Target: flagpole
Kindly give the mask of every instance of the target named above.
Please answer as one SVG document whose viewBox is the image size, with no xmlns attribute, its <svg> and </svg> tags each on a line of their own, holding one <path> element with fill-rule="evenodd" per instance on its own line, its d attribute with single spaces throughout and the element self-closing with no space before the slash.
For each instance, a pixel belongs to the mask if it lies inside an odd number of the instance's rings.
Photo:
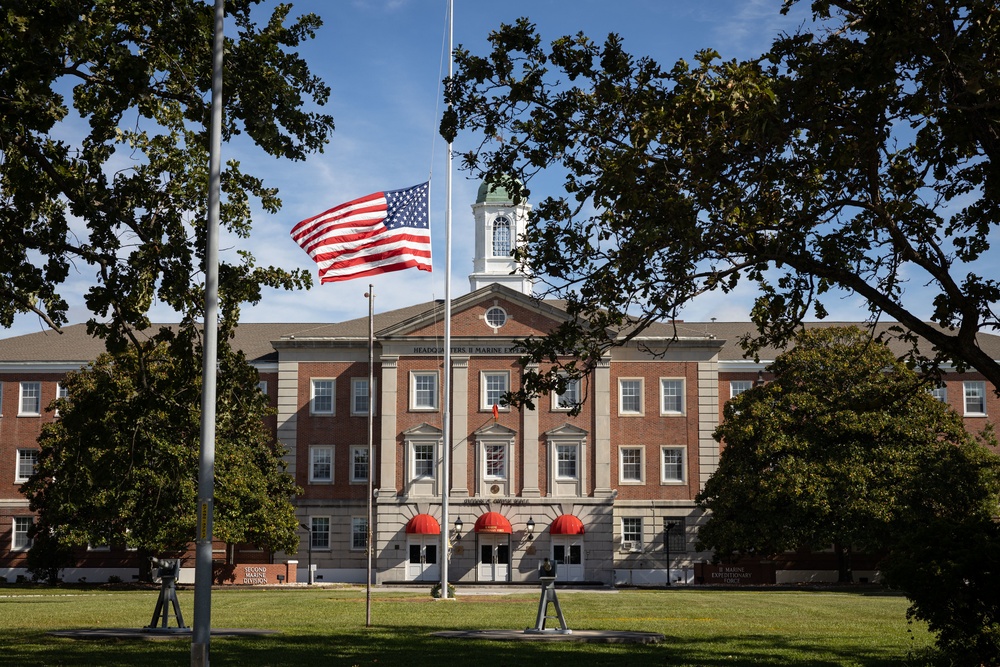
<svg viewBox="0 0 1000 667">
<path fill-rule="evenodd" d="M 208 667 L 210 656 L 213 518 L 216 415 L 216 387 L 218 331 L 218 262 L 220 199 L 223 43 L 224 39 L 224 0 L 215 0 L 213 49 L 212 54 L 212 89 L 209 156 L 209 178 L 205 267 L 206 274 L 202 380 L 201 423 L 197 509 L 196 558 L 194 616 L 191 650 L 191 667 Z"/>
<path fill-rule="evenodd" d="M 446 200 L 445 223 L 446 231 L 445 268 L 444 341 L 443 415 L 442 498 L 441 565 L 441 599 L 448 599 L 449 529 L 449 495 L 451 455 L 451 258 L 452 206 L 452 143 L 450 139 L 447 145 L 446 180 Z M 448 19 L 448 77 L 451 78 L 453 65 L 453 0 L 449 0 Z"/>
<path fill-rule="evenodd" d="M 367 573 L 366 580 L 366 627 L 371 627 L 372 581 L 372 561 L 374 554 L 372 535 L 373 511 L 373 471 L 374 467 L 373 446 L 374 394 L 373 369 L 374 341 L 373 306 L 373 285 L 369 283 L 369 289 L 365 296 L 368 297 L 369 305 L 368 373 L 368 475 L 367 513 L 366 534 Z"/>
</svg>

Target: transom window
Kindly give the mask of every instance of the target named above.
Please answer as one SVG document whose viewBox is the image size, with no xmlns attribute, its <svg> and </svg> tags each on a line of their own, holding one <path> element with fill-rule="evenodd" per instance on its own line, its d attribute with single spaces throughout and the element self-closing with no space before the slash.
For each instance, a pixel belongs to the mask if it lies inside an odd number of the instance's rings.
<svg viewBox="0 0 1000 667">
<path fill-rule="evenodd" d="M 333 482 L 333 446 L 314 446 L 310 448 L 310 482 Z"/>
<path fill-rule="evenodd" d="M 575 445 L 560 444 L 556 446 L 556 474 L 557 478 L 566 479 L 576 479 L 578 475 L 578 447 Z"/>
<path fill-rule="evenodd" d="M 20 382 L 20 390 L 19 415 L 40 415 L 41 397 L 41 382 Z"/>
<path fill-rule="evenodd" d="M 641 415 L 643 412 L 643 383 L 642 379 L 619 379 L 619 392 L 620 396 L 619 413 L 623 415 Z"/>
<path fill-rule="evenodd" d="M 665 483 L 684 482 L 684 448 L 680 447 L 663 447 L 661 451 L 662 463 L 662 468 L 661 481 Z"/>
<path fill-rule="evenodd" d="M 501 397 L 508 391 L 509 379 L 509 372 L 503 372 L 487 371 L 482 373 L 482 409 L 487 410 L 492 409 L 493 406 L 500 406 L 500 409 L 505 410 L 508 408 L 500 405 Z"/>
<path fill-rule="evenodd" d="M 967 414 L 986 415 L 985 392 L 985 382 L 981 381 L 964 381 L 965 413 Z"/>
<path fill-rule="evenodd" d="M 642 481 L 642 448 L 638 447 L 624 447 L 620 449 L 620 477 L 622 482 L 632 482 L 634 483 Z"/>
<path fill-rule="evenodd" d="M 499 216 L 494 220 L 493 227 L 493 255 L 497 257 L 511 257 L 512 223 L 509 217 L 503 216 Z"/>
<path fill-rule="evenodd" d="M 684 414 L 684 379 L 661 379 L 661 414 L 674 415 Z"/>
<path fill-rule="evenodd" d="M 334 415 L 334 403 L 335 379 L 313 379 L 311 382 L 311 396 L 310 413 L 316 415 Z"/>
<path fill-rule="evenodd" d="M 411 394 L 412 398 L 411 407 L 415 410 L 436 410 L 438 405 L 437 372 L 413 372 L 411 375 Z"/>
<path fill-rule="evenodd" d="M 16 482 L 22 483 L 28 480 L 35 471 L 38 460 L 38 450 L 32 449 L 17 449 L 17 459 Z"/>
</svg>

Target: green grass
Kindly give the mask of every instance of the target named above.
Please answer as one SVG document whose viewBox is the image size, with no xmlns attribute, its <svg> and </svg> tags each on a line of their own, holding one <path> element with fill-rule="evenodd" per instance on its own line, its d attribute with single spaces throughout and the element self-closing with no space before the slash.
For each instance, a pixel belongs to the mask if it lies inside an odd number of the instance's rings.
<svg viewBox="0 0 1000 667">
<path fill-rule="evenodd" d="M 212 638 L 210 663 L 215 667 L 336 665 L 448 667 L 466 665 L 512 666 L 575 665 L 579 667 L 635 665 L 829 665 L 898 666 L 918 664 L 933 640 L 924 627 L 905 621 L 906 598 L 874 592 L 676 590 L 558 593 L 563 613 L 571 629 L 621 629 L 663 633 L 667 640 L 657 645 L 478 641 L 442 639 L 430 633 L 450 629 L 521 629 L 534 624 L 539 594 L 530 588 L 510 595 L 459 595 L 456 601 L 434 601 L 427 595 L 377 588 L 373 595 L 372 628 L 365 628 L 365 592 L 363 588 L 294 588 L 275 590 L 214 589 L 211 625 L 216 628 L 258 628 L 279 630 L 281 634 L 246 638 Z M 108 641 L 59 639 L 45 634 L 49 629 L 140 627 L 149 623 L 157 597 L 156 591 L 6 586 L 0 589 L 0 652 L 6 664 L 35 665 L 169 666 L 190 664 L 190 639 L 162 641 Z M 179 591 L 181 608 L 188 626 L 193 623 L 193 592 Z"/>
</svg>

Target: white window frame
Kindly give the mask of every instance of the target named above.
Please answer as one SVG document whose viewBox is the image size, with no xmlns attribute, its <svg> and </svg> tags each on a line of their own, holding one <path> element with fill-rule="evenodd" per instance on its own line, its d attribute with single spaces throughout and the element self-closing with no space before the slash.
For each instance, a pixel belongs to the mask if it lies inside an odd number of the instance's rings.
<svg viewBox="0 0 1000 667">
<path fill-rule="evenodd" d="M 552 411 L 563 412 L 568 412 L 581 403 L 581 393 L 580 388 L 581 382 L 580 378 L 567 379 L 566 391 L 559 393 L 552 392 Z"/>
<path fill-rule="evenodd" d="M 669 445 L 671 446 L 662 446 L 660 450 L 660 472 L 661 484 L 670 485 L 682 484 L 686 483 L 687 454 L 684 446 Z M 679 452 L 680 463 L 671 463 L 670 465 L 675 466 L 679 465 L 679 479 L 675 479 L 667 476 L 667 462 L 665 457 L 668 452 Z"/>
<path fill-rule="evenodd" d="M 490 389 L 489 386 L 491 379 L 503 378 L 503 389 L 500 393 L 501 396 L 510 390 L 510 371 L 501 371 L 489 370 L 480 372 L 480 385 L 481 389 L 480 394 L 480 409 L 484 411 L 492 411 L 494 405 L 497 405 L 499 412 L 508 412 L 510 407 L 505 405 L 501 405 L 498 396 L 495 404 L 489 400 Z"/>
<path fill-rule="evenodd" d="M 643 534 L 644 524 L 643 517 L 627 516 L 623 516 L 620 521 L 621 535 L 621 551 L 628 552 L 641 552 L 643 547 Z M 626 525 L 630 525 L 630 529 L 626 531 Z M 637 523 L 637 529 L 634 527 Z"/>
<path fill-rule="evenodd" d="M 932 387 L 929 391 L 932 397 L 941 402 L 946 404 L 948 403 L 947 396 L 947 387 L 945 384 L 939 385 L 941 386 Z"/>
<path fill-rule="evenodd" d="M 644 397 L 644 378 L 624 377 L 618 379 L 618 385 L 619 407 L 618 412 L 619 416 L 643 416 L 645 404 Z M 626 385 L 631 386 L 637 383 L 638 391 L 636 395 L 639 405 L 637 410 L 625 410 L 625 401 L 626 397 L 625 390 Z M 627 398 L 633 398 L 632 393 Z"/>
<path fill-rule="evenodd" d="M 436 479 L 436 466 L 437 446 L 430 442 L 422 441 L 420 442 L 413 442 L 410 447 L 411 471 L 411 479 L 414 481 L 428 481 Z M 428 474 L 419 473 L 417 467 L 418 460 L 422 462 L 430 460 L 430 470 Z M 428 459 L 423 456 L 417 458 L 418 450 L 422 453 L 429 451 L 430 455 Z"/>
<path fill-rule="evenodd" d="M 332 484 L 334 480 L 335 447 L 331 445 L 313 445 L 309 447 L 309 482 L 312 484 Z M 325 477 L 317 474 L 317 469 L 318 465 L 329 465 L 329 476 Z M 324 453 L 328 453 L 328 461 L 323 461 L 319 459 Z"/>
<path fill-rule="evenodd" d="M 964 381 L 963 386 L 965 416 L 984 416 L 987 414 L 986 409 L 986 385 L 985 381 Z M 971 406 L 970 410 L 970 401 L 976 401 Z"/>
<path fill-rule="evenodd" d="M 330 377 L 324 377 L 322 378 L 311 378 L 310 383 L 310 414 L 316 416 L 334 416 L 336 409 L 336 378 Z M 323 406 L 317 406 L 317 399 L 318 395 L 317 390 L 320 385 L 324 387 L 329 383 L 329 402 L 330 406 L 328 410 Z M 320 397 L 324 399 L 327 398 L 324 392 Z"/>
<path fill-rule="evenodd" d="M 23 483 L 27 481 L 34 472 L 37 466 L 39 450 L 32 448 L 18 448 L 16 451 L 15 474 L 15 483 Z M 32 472 L 27 475 L 23 475 L 22 467 L 28 457 L 27 454 L 32 454 L 33 461 L 32 466 Z"/>
<path fill-rule="evenodd" d="M 493 441 L 482 443 L 483 453 L 483 479 L 488 482 L 505 481 L 508 479 L 509 471 L 509 445 L 505 443 Z M 500 451 L 499 462 L 502 469 L 497 475 L 494 467 L 494 472 L 490 473 L 490 455 L 491 451 Z"/>
<path fill-rule="evenodd" d="M 439 410 L 439 380 L 437 371 L 410 371 L 410 411 L 421 411 L 430 412 Z M 418 382 L 422 379 L 426 379 L 431 377 L 433 381 L 433 387 L 432 406 L 418 401 Z M 426 392 L 426 388 L 420 391 Z"/>
<path fill-rule="evenodd" d="M 268 395 L 268 383 L 265 379 L 257 382 L 258 391 L 266 396 Z"/>
<path fill-rule="evenodd" d="M 353 416 L 368 416 L 368 409 L 360 410 L 358 407 L 358 401 L 361 397 L 359 390 L 362 386 L 367 392 L 368 406 L 371 407 L 372 405 L 373 392 L 368 390 L 368 377 L 355 377 L 351 379 L 351 397 L 350 414 Z"/>
<path fill-rule="evenodd" d="M 351 518 L 351 540 L 350 551 L 366 551 L 368 539 L 367 532 L 367 517 L 359 516 L 355 516 Z"/>
<path fill-rule="evenodd" d="M 619 483 L 624 484 L 643 484 L 645 481 L 645 448 L 638 446 L 625 446 L 619 448 Z M 626 469 L 626 452 L 630 455 L 638 452 L 638 462 L 629 462 L 629 465 L 638 465 L 638 477 L 634 478 L 626 477 L 625 473 Z"/>
<path fill-rule="evenodd" d="M 23 381 L 19 383 L 19 403 L 18 416 L 40 416 L 41 412 L 41 387 L 42 383 L 39 381 Z M 32 401 L 34 405 L 28 405 L 26 410 L 26 401 Z"/>
<path fill-rule="evenodd" d="M 331 532 L 332 526 L 331 516 L 326 515 L 321 515 L 317 516 L 310 516 L 310 537 L 310 548 L 314 551 L 327 551 L 331 550 L 332 538 Z M 321 538 L 325 537 L 325 545 L 321 539 L 317 545 L 317 537 Z"/>
<path fill-rule="evenodd" d="M 359 445 L 350 447 L 350 459 L 349 463 L 350 469 L 350 483 L 360 483 L 367 482 L 371 469 L 371 462 L 368 460 L 369 456 L 369 450 L 367 445 Z M 362 477 L 357 476 L 356 473 L 358 462 L 356 457 L 360 454 L 365 458 L 366 475 Z"/>
<path fill-rule="evenodd" d="M 497 305 L 493 305 L 487 309 L 483 317 L 486 324 L 495 332 L 509 321 L 509 316 L 505 309 Z"/>
<path fill-rule="evenodd" d="M 494 257 L 511 257 L 514 247 L 514 220 L 508 215 L 502 214 L 494 218 L 491 227 L 492 236 L 491 249 L 491 255 Z M 506 227 L 506 240 L 498 239 L 498 233 L 501 227 Z M 506 250 L 507 252 L 501 254 L 498 250 L 498 240 L 504 241 L 506 248 L 501 247 L 501 250 Z"/>
<path fill-rule="evenodd" d="M 753 380 L 732 380 L 730 383 L 730 399 L 734 398 L 743 393 L 749 390 L 753 387 Z"/>
<path fill-rule="evenodd" d="M 32 547 L 32 541 L 27 534 L 34 522 L 33 517 L 12 517 L 11 551 L 26 551 Z M 19 525 L 24 527 L 19 529 Z"/>
<path fill-rule="evenodd" d="M 668 378 L 660 378 L 660 414 L 666 416 L 683 416 L 685 413 L 686 395 L 686 382 L 684 378 L 670 377 Z M 669 397 L 672 401 L 676 399 L 677 405 L 667 406 L 667 400 Z M 672 393 L 675 387 L 680 393 Z M 671 394 L 667 393 L 668 386 L 671 390 Z"/>
<path fill-rule="evenodd" d="M 555 476 L 556 480 L 580 480 L 580 456 L 579 445 L 574 443 L 557 443 L 554 447 L 554 454 Z M 573 470 L 572 474 L 567 474 L 563 472 L 563 464 L 571 461 L 573 465 Z M 563 458 L 564 453 L 573 455 L 570 457 Z"/>
</svg>

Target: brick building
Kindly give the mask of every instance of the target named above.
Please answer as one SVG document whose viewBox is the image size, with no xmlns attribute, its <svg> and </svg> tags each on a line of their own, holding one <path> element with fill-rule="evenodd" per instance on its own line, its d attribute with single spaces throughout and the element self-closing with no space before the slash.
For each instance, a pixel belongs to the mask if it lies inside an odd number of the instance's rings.
<svg viewBox="0 0 1000 667">
<path fill-rule="evenodd" d="M 365 581 L 368 474 L 373 475 L 376 582 L 439 580 L 443 530 L 450 539 L 449 579 L 458 583 L 531 581 L 541 557 L 556 558 L 562 580 L 641 585 L 695 580 L 695 566 L 712 558 L 694 549 L 703 515 L 692 500 L 718 465 L 719 446 L 712 437 L 726 400 L 750 387 L 777 352 L 757 363 L 743 359 L 737 342 L 749 323 L 663 323 L 650 328 L 638 339 L 609 353 L 591 375 L 559 396 L 541 398 L 533 410 L 493 409 L 501 394 L 522 381 L 513 340 L 546 332 L 567 318 L 559 303 L 533 299 L 530 281 L 514 272 L 510 243 L 522 232 L 529 206 L 511 204 L 505 193 L 481 189 L 473 211 L 476 224 L 476 255 L 469 293 L 453 300 L 451 370 L 443 368 L 444 304 L 434 300 L 375 315 L 374 387 L 368 387 L 368 318 L 336 323 L 242 324 L 234 342 L 259 369 L 261 385 L 278 411 L 274 425 L 278 439 L 288 448 L 289 469 L 305 492 L 294 499 L 302 526 L 302 544 L 297 555 L 238 549 L 234 560 L 244 563 L 299 561 L 299 581 L 307 579 L 307 558 L 319 581 Z M 42 332 L 0 341 L 0 576 L 23 576 L 26 533 L 32 519 L 18 486 L 32 470 L 40 425 L 54 416 L 44 408 L 58 395 L 60 377 L 94 359 L 104 348 L 78 324 L 59 334 Z M 950 374 L 940 397 L 965 416 L 970 430 L 978 430 L 1000 413 L 994 389 L 977 374 Z M 137 570 L 132 553 L 113 547 L 81 553 L 81 568 L 64 573 L 66 579 L 104 580 L 112 574 L 128 579 Z M 777 581 L 836 580 L 833 556 L 791 554 L 777 561 Z M 452 433 L 449 475 L 442 469 L 444 372 L 450 372 Z M 442 485 L 448 478 L 450 525 L 442 525 Z M 1000 336 L 982 336 L 989 355 L 1000 359 Z M 368 458 L 368 410 L 374 413 L 373 462 Z M 571 417 L 567 402 L 582 402 L 581 413 Z M 854 568 L 858 577 L 876 577 L 863 566 Z M 185 581 L 193 578 L 193 559 L 187 560 Z"/>
</svg>

